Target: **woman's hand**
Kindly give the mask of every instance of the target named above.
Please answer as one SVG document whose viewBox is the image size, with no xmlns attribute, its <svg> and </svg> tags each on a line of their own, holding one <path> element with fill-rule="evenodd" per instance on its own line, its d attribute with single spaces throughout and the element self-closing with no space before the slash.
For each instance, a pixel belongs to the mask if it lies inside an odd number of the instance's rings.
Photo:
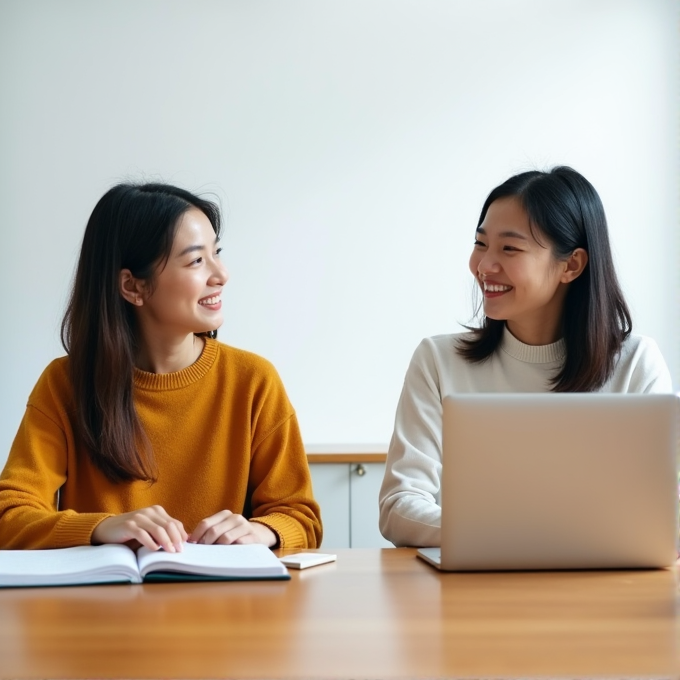
<svg viewBox="0 0 680 680">
<path fill-rule="evenodd" d="M 278 536 L 264 524 L 249 521 L 241 515 L 235 514 L 226 509 L 201 521 L 188 538 L 188 542 L 204 544 L 242 544 L 261 543 L 269 547 L 275 546 L 278 541 Z"/>
<path fill-rule="evenodd" d="M 91 540 L 93 544 L 137 542 L 153 551 L 162 548 L 170 553 L 181 552 L 183 542 L 187 540 L 188 536 L 181 521 L 172 518 L 160 505 L 156 505 L 135 511 L 106 518 L 96 526 L 92 534 Z"/>
</svg>

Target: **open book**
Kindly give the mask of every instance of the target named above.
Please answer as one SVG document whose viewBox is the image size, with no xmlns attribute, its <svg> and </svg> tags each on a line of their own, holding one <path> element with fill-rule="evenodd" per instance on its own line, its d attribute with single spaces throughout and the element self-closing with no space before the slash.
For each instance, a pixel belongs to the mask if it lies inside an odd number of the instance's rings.
<svg viewBox="0 0 680 680">
<path fill-rule="evenodd" d="M 267 547 L 261 544 L 243 545 L 206 545 L 185 543 L 181 553 L 171 553 L 160 550 L 154 552 L 142 547 L 136 552 L 124 545 L 83 546 L 48 550 L 0 550 L 0 587 L 77 585 L 107 583 L 139 583 L 151 581 L 284 579 L 290 579 L 287 569 Z"/>
</svg>

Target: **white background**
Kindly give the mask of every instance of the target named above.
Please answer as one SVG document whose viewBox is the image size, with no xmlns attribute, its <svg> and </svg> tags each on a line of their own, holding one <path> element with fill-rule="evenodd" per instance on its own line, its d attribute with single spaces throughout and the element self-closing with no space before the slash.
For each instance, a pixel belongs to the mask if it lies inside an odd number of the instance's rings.
<svg viewBox="0 0 680 680">
<path fill-rule="evenodd" d="M 85 223 L 97 199 L 113 184 L 124 179 L 159 179 L 218 196 L 225 212 L 224 258 L 232 276 L 224 295 L 225 322 L 219 339 L 267 356 L 278 368 L 297 411 L 307 444 L 385 444 L 390 437 L 395 406 L 411 353 L 422 336 L 457 330 L 472 317 L 472 287 L 467 262 L 482 201 L 493 187 L 517 171 L 568 163 L 586 175 L 600 192 L 607 210 L 619 273 L 634 314 L 635 331 L 656 338 L 670 366 L 676 387 L 680 382 L 678 298 L 678 2 L 672 0 L 47 0 L 0 0 L 0 417 L 0 465 L 7 454 L 30 392 L 43 367 L 62 351 L 58 329 Z"/>
</svg>

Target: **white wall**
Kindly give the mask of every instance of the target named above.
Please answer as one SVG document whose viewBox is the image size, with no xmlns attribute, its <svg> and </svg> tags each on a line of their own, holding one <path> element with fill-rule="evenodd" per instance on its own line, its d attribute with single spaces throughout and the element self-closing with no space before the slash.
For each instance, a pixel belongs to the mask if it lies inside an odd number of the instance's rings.
<svg viewBox="0 0 680 680">
<path fill-rule="evenodd" d="M 298 412 L 307 443 L 387 442 L 404 373 L 415 345 L 424 335 L 457 330 L 471 315 L 471 277 L 466 269 L 474 228 L 483 199 L 491 188 L 516 171 L 568 163 L 585 174 L 600 192 L 607 210 L 621 278 L 635 315 L 635 331 L 656 337 L 680 385 L 678 297 L 678 3 L 674 0 L 255 0 L 1 0 L 0 5 L 0 344 L 0 465 L 8 451 L 31 388 L 46 363 L 61 352 L 58 327 L 85 222 L 96 201 L 110 185 L 122 179 L 158 178 L 219 196 L 226 213 L 225 260 L 231 272 L 220 339 L 268 356 L 278 367 Z"/>
</svg>

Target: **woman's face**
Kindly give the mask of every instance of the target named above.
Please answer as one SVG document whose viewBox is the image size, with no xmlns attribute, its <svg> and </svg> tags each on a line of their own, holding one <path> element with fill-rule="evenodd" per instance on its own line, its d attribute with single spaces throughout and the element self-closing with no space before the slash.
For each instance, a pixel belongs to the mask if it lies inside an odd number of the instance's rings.
<svg viewBox="0 0 680 680">
<path fill-rule="evenodd" d="M 166 263 L 159 268 L 139 310 L 144 331 L 166 335 L 181 336 L 215 330 L 223 323 L 221 296 L 222 289 L 228 279 L 228 273 L 219 256 L 221 250 L 217 245 L 216 235 L 210 222 L 203 212 L 192 207 L 184 213 L 177 228 L 170 254 Z"/>
<path fill-rule="evenodd" d="M 568 280 L 575 278 L 569 275 L 569 261 L 555 259 L 547 239 L 540 245 L 532 234 L 529 219 L 520 202 L 514 196 L 496 200 L 491 204 L 481 225 L 477 228 L 474 248 L 470 258 L 469 266 L 482 291 L 484 312 L 487 317 L 497 320 L 506 320 L 508 328 L 516 338 L 528 344 L 550 344 L 561 337 L 561 321 Z"/>
</svg>

